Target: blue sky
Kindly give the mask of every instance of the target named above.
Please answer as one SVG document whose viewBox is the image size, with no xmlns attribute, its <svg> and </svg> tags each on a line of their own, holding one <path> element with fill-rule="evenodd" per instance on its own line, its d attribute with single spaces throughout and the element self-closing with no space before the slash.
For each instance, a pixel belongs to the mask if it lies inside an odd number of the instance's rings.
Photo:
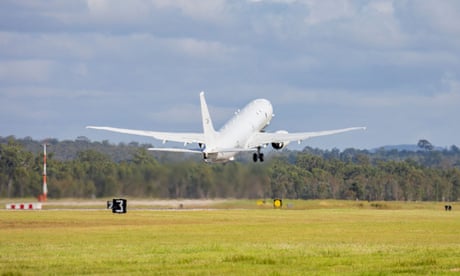
<svg viewBox="0 0 460 276">
<path fill-rule="evenodd" d="M 357 126 L 368 126 L 367 132 L 355 132 L 308 140 L 301 145 L 325 148 L 371 148 L 392 144 L 415 144 L 420 139 L 426 139 L 438 146 L 460 145 L 460 1 L 391 0 L 371 1 L 321 0 L 226 1 L 222 0 L 89 0 L 85 1 L 35 0 L 2 0 L 0 7 L 0 136 L 32 137 L 36 139 L 51 137 L 62 140 L 85 136 L 93 140 L 107 140 L 111 142 L 150 141 L 143 138 L 84 129 L 87 124 L 164 131 L 201 131 L 199 92 L 205 90 L 213 121 L 218 128 L 239 108 L 254 98 L 267 98 L 273 103 L 275 117 L 267 130 L 312 131 Z"/>
</svg>

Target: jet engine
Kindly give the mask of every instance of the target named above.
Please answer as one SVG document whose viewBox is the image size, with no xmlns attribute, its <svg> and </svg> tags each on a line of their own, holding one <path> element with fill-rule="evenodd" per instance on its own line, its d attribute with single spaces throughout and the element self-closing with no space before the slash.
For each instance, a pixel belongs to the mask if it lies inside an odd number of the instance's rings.
<svg viewBox="0 0 460 276">
<path fill-rule="evenodd" d="M 288 142 L 275 142 L 271 143 L 272 147 L 277 150 L 280 150 L 287 146 L 290 143 Z M 280 131 L 276 131 L 276 133 L 288 134 L 288 132 L 284 130 L 278 130 Z"/>
</svg>

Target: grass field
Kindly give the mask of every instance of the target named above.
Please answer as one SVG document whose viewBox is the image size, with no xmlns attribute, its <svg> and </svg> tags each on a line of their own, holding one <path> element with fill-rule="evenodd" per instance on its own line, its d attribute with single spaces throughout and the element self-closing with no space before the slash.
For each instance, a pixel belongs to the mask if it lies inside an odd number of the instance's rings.
<svg viewBox="0 0 460 276">
<path fill-rule="evenodd" d="M 80 204 L 70 210 L 61 209 L 63 203 L 45 205 L 45 211 L 0 211 L 0 275 L 7 275 L 67 275 L 85 274 L 158 275 L 296 275 L 353 274 L 357 275 L 430 274 L 451 274 L 460 273 L 460 214 L 455 205 L 452 212 L 444 211 L 442 203 L 363 203 L 340 201 L 291 201 L 290 207 L 277 210 L 267 206 L 257 206 L 254 201 L 219 201 L 214 203 L 208 202 L 197 204 L 200 209 L 187 209 L 193 202 L 184 203 L 185 209 L 148 209 L 145 204 L 139 203 L 139 208 L 128 209 L 128 214 L 115 214 L 103 209 L 79 209 L 83 206 L 100 206 L 96 203 Z M 59 206 L 59 210 L 52 210 L 51 206 Z"/>
</svg>

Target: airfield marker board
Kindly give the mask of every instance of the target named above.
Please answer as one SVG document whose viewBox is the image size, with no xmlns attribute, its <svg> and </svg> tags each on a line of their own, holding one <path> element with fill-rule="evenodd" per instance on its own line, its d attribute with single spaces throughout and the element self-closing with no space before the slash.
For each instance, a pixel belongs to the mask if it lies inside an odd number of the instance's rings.
<svg viewBox="0 0 460 276">
<path fill-rule="evenodd" d="M 8 203 L 10 204 L 6 204 L 6 209 L 9 210 L 41 210 L 42 208 L 42 204 L 40 203 Z"/>
<path fill-rule="evenodd" d="M 125 199 L 120 198 L 116 199 L 114 198 L 111 205 L 112 213 L 123 214 L 127 212 L 127 200 Z M 109 208 L 109 202 L 107 207 Z"/>
</svg>

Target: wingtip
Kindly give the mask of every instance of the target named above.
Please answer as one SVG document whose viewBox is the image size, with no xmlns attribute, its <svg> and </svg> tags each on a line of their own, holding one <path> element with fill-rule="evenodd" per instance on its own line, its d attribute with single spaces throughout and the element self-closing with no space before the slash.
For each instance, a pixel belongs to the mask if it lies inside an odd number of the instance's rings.
<svg viewBox="0 0 460 276">
<path fill-rule="evenodd" d="M 89 129 L 101 129 L 106 127 L 94 126 L 87 126 L 84 128 Z"/>
</svg>

